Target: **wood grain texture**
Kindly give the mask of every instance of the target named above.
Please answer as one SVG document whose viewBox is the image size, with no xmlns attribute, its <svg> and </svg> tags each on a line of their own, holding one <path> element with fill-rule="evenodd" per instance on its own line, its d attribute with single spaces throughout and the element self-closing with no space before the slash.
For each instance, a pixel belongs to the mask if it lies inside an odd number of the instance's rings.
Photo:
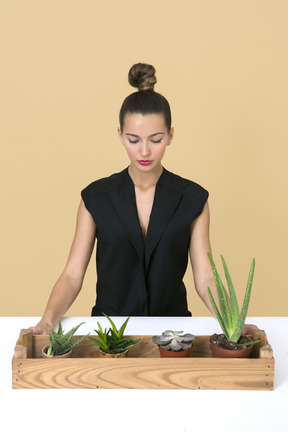
<svg viewBox="0 0 288 432">
<path fill-rule="evenodd" d="M 66 388 L 115 389 L 119 388 L 134 389 L 204 389 L 272 390 L 274 379 L 274 358 L 226 359 L 212 358 L 209 348 L 209 336 L 196 336 L 191 357 L 174 359 L 166 358 L 160 358 L 158 348 L 152 341 L 150 336 L 141 336 L 139 341 L 129 352 L 128 358 L 122 359 L 103 359 L 98 357 L 98 348 L 87 338 L 75 348 L 71 359 L 41 359 L 41 347 L 47 343 L 47 336 L 33 336 L 31 340 L 26 337 L 26 342 L 31 345 L 30 350 L 33 355 L 29 358 L 17 358 L 17 346 L 12 363 L 12 384 L 14 389 L 43 388 Z M 272 349 L 268 348 L 271 354 Z"/>
</svg>

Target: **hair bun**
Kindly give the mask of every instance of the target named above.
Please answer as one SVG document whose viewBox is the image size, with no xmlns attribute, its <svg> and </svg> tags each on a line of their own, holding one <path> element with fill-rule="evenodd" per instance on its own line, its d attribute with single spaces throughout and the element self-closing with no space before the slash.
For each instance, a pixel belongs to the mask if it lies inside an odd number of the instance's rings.
<svg viewBox="0 0 288 432">
<path fill-rule="evenodd" d="M 138 63 L 133 65 L 130 70 L 128 74 L 128 80 L 131 86 L 138 88 L 139 91 L 154 90 L 154 86 L 158 80 L 155 75 L 156 71 L 152 65 L 142 63 Z"/>
</svg>

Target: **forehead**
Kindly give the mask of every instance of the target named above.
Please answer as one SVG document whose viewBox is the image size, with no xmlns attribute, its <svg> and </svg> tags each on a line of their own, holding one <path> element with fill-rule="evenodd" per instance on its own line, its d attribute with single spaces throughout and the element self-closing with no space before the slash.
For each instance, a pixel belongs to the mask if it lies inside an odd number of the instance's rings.
<svg viewBox="0 0 288 432">
<path fill-rule="evenodd" d="M 145 115 L 138 113 L 134 113 L 132 114 L 126 114 L 124 118 L 123 132 L 128 133 L 132 133 L 138 135 L 149 135 L 154 134 L 158 132 L 166 132 L 166 128 L 164 116 L 161 114 L 145 114 Z"/>
</svg>

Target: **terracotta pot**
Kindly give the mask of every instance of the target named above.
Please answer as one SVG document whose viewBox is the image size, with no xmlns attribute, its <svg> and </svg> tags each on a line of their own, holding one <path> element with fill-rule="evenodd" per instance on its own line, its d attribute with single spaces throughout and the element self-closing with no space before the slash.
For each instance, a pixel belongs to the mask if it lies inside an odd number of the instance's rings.
<svg viewBox="0 0 288 432">
<path fill-rule="evenodd" d="M 187 350 L 183 351 L 169 351 L 165 350 L 160 346 L 158 346 L 160 354 L 160 357 L 165 358 L 175 358 L 190 357 L 191 351 L 192 351 L 192 347 Z"/>
<path fill-rule="evenodd" d="M 72 351 L 69 351 L 68 353 L 58 356 L 52 356 L 47 354 L 47 351 L 50 345 L 48 345 L 43 348 L 42 349 L 42 358 L 47 358 L 51 359 L 56 358 L 70 358 L 72 353 Z"/>
<path fill-rule="evenodd" d="M 210 346 L 210 348 L 213 357 L 237 358 L 249 358 L 251 354 L 253 347 L 253 346 L 246 347 L 245 349 L 239 350 L 231 350 L 217 347 L 209 342 Z"/>
<path fill-rule="evenodd" d="M 128 356 L 128 350 L 125 351 L 121 353 L 112 354 L 110 353 L 106 353 L 100 350 L 99 352 L 99 356 L 102 358 L 124 358 Z"/>
</svg>

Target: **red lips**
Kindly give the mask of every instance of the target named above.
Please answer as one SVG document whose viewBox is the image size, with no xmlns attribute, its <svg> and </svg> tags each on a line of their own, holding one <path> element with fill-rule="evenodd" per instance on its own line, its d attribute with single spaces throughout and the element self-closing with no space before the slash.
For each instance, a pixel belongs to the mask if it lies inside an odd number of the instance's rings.
<svg viewBox="0 0 288 432">
<path fill-rule="evenodd" d="M 148 160 L 139 160 L 138 163 L 139 161 L 140 165 L 145 166 L 151 165 L 150 164 L 154 161 Z"/>
</svg>

